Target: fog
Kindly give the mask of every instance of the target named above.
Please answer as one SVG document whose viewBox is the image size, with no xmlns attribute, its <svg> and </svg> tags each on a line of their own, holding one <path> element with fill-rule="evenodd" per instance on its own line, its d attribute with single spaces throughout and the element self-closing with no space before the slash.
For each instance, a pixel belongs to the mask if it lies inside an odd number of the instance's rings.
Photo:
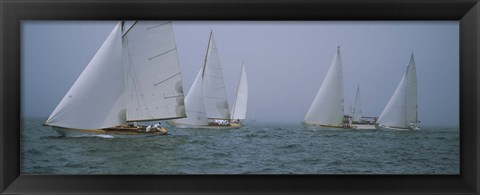
<svg viewBox="0 0 480 195">
<path fill-rule="evenodd" d="M 419 119 L 424 126 L 458 126 L 459 120 L 459 26 L 457 21 L 304 21 L 174 21 L 173 24 L 185 95 L 187 94 L 197 73 L 203 64 L 210 32 L 212 29 L 217 46 L 225 80 L 228 99 L 231 107 L 237 88 L 242 62 L 245 63 L 249 86 L 249 95 L 247 111 L 247 120 L 284 123 L 301 123 L 317 92 L 329 67 L 337 47 L 340 45 L 343 65 L 345 112 L 353 104 L 357 85 L 360 85 L 363 116 L 379 116 L 398 85 L 412 53 L 415 57 L 418 85 L 418 107 Z M 115 25 L 116 21 L 22 21 L 21 58 L 21 111 L 23 117 L 48 117 L 78 77 Z"/>
</svg>

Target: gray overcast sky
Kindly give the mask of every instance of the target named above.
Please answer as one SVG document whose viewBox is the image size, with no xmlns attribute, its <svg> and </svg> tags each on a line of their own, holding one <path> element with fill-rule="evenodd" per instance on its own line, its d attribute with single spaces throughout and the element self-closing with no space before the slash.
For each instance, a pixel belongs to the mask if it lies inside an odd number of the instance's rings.
<svg viewBox="0 0 480 195">
<path fill-rule="evenodd" d="M 341 21 L 174 21 L 173 24 L 179 56 L 185 94 L 188 92 L 196 74 L 202 65 L 211 28 L 218 48 L 229 100 L 231 106 L 237 87 L 242 61 L 245 62 L 249 86 L 249 93 L 247 119 L 255 118 L 259 121 L 286 122 L 301 122 L 314 98 L 327 71 L 337 46 L 341 47 L 343 65 L 344 81 L 345 111 L 353 104 L 357 83 L 361 89 L 363 114 L 378 117 L 392 95 L 404 72 L 412 52 L 414 53 L 417 69 L 419 108 L 419 119 L 423 125 L 458 126 L 459 118 L 459 30 L 457 21 L 367 21 L 363 22 Z M 115 21 L 23 21 L 22 26 L 22 116 L 48 117 L 83 70 L 115 25 Z"/>
</svg>

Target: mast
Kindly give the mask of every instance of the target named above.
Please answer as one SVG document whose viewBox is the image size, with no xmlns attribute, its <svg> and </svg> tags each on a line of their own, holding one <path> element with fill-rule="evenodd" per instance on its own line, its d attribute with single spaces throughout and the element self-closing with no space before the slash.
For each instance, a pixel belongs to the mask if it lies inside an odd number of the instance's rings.
<svg viewBox="0 0 480 195">
<path fill-rule="evenodd" d="M 213 30 L 211 30 L 208 43 L 205 56 L 204 63 L 202 70 L 202 80 L 204 77 L 205 71 L 207 63 L 207 61 L 209 53 L 210 45 L 213 33 Z"/>
</svg>

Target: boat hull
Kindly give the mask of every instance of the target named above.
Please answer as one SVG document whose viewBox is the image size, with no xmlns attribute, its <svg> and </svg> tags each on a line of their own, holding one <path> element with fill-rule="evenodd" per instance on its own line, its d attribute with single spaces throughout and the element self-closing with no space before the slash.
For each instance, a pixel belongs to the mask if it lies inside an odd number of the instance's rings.
<svg viewBox="0 0 480 195">
<path fill-rule="evenodd" d="M 83 129 L 77 129 L 58 127 L 50 127 L 54 130 L 61 135 L 67 137 L 92 137 L 115 138 L 138 138 L 151 136 L 158 135 L 163 135 L 167 134 L 168 130 L 162 127 L 162 131 L 148 132 L 140 132 L 130 129 L 120 128 L 98 129 L 87 130 Z"/>
<path fill-rule="evenodd" d="M 309 130 L 348 130 L 355 129 L 355 127 L 354 126 L 348 127 L 338 126 L 334 126 L 324 125 L 316 124 L 306 123 L 304 122 L 302 123 L 305 128 Z"/>
<path fill-rule="evenodd" d="M 242 124 L 232 123 L 229 125 L 225 126 L 221 126 L 203 125 L 192 125 L 176 123 L 171 121 L 167 122 L 167 123 L 175 127 L 175 128 L 190 129 L 235 129 L 243 127 L 243 125 Z"/>
<path fill-rule="evenodd" d="M 410 131 L 419 130 L 419 128 L 414 129 L 410 128 L 403 128 L 397 127 L 393 127 L 382 125 L 380 125 L 376 124 L 375 127 L 376 129 L 381 130 L 388 130 L 403 131 Z"/>
<path fill-rule="evenodd" d="M 377 128 L 373 125 L 363 124 L 354 124 L 352 125 L 356 128 L 354 129 L 361 130 L 373 130 Z"/>
</svg>

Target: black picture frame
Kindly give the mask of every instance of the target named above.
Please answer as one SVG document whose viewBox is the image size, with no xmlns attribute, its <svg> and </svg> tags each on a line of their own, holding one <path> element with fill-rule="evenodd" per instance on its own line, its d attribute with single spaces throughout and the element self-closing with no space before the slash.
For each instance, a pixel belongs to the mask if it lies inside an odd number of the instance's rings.
<svg viewBox="0 0 480 195">
<path fill-rule="evenodd" d="M 26 1 L 20 0 L 0 0 L 1 35 L 0 40 L 0 75 L 0 147 L 1 151 L 0 168 L 0 192 L 6 194 L 148 194 L 191 194 L 195 193 L 214 194 L 378 194 L 480 194 L 480 184 L 479 165 L 480 153 L 478 120 L 479 114 L 478 96 L 480 55 L 480 6 L 477 0 L 294 0 L 160 0 L 126 1 L 92 0 L 88 1 L 74 0 L 55 1 L 49 0 Z M 210 20 L 450 20 L 459 21 L 460 43 L 460 175 L 20 175 L 20 166 L 20 24 L 22 20 L 139 20 L 143 19 Z"/>
</svg>

